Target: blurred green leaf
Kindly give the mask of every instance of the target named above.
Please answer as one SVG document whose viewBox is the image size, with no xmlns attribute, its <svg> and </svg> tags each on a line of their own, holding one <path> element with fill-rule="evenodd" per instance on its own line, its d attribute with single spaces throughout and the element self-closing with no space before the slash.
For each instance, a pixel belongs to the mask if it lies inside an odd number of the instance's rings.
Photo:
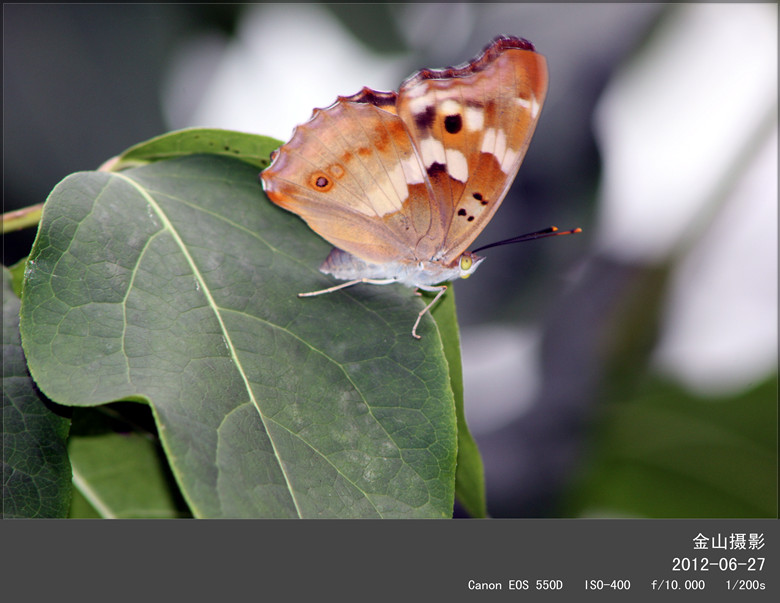
<svg viewBox="0 0 780 603">
<path fill-rule="evenodd" d="M 268 167 L 270 152 L 282 145 L 281 141 L 269 137 L 226 130 L 202 128 L 193 128 L 167 133 L 133 146 L 121 154 L 108 168 L 113 172 L 149 164 L 158 161 L 198 154 L 210 154 L 239 159 L 260 169 Z"/>
<path fill-rule="evenodd" d="M 30 258 L 23 293 L 22 338 L 32 375 L 43 391 L 65 405 L 92 406 L 115 400 L 147 401 L 152 405 L 161 441 L 191 511 L 200 517 L 450 517 L 455 493 L 456 421 L 448 368 L 436 326 L 427 316 L 418 328 L 423 340 L 414 340 L 409 332 L 422 303 L 409 288 L 360 286 L 307 300 L 295 295 L 331 284 L 317 269 L 329 249 L 299 218 L 270 204 L 261 192 L 256 169 L 240 161 L 203 155 L 158 162 L 119 173 L 93 172 L 70 175 L 50 195 Z"/>
<path fill-rule="evenodd" d="M 165 462 L 163 452 L 155 435 L 130 422 L 111 405 L 95 408 L 75 409 L 68 449 L 73 470 L 73 486 L 80 496 L 71 506 L 70 517 L 145 518 L 173 518 L 189 515 L 178 499 L 178 489 Z"/>
<path fill-rule="evenodd" d="M 606 408 L 590 468 L 571 500 L 572 513 L 582 515 L 624 515 L 661 518 L 732 518 L 777 517 L 777 376 L 745 393 L 724 399 L 707 399 L 694 396 L 677 386 L 659 381 L 648 381 L 630 402 L 608 404 Z"/>
<path fill-rule="evenodd" d="M 458 447 L 455 492 L 456 497 L 466 511 L 473 517 L 483 518 L 487 517 L 487 507 L 485 494 L 484 471 L 481 457 L 476 443 L 469 431 L 465 417 L 460 338 L 455 307 L 455 296 L 452 286 L 432 311 L 441 335 L 445 353 L 449 366 L 451 384 L 455 400 L 458 434 Z"/>
<path fill-rule="evenodd" d="M 99 519 L 103 517 L 100 514 L 79 491 L 78 489 L 74 488 L 68 517 L 74 519 Z"/>
<path fill-rule="evenodd" d="M 68 418 L 58 415 L 51 404 L 39 393 L 27 371 L 19 335 L 19 317 L 20 299 L 13 293 L 11 272 L 3 267 L 3 371 L 2 380 L 3 402 L 3 517 L 64 517 L 67 513 L 71 492 L 71 469 L 65 447 L 70 423 Z"/>
<path fill-rule="evenodd" d="M 15 296 L 20 298 L 24 274 L 26 267 L 27 258 L 24 258 L 6 269 L 9 271 L 11 279 L 12 289 Z M 18 329 L 18 323 L 17 325 L 17 331 Z"/>
</svg>

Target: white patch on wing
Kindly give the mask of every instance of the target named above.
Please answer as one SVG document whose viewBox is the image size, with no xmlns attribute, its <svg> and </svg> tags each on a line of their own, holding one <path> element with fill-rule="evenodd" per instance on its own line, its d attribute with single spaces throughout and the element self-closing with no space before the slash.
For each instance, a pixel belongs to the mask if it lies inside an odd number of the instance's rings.
<svg viewBox="0 0 780 603">
<path fill-rule="evenodd" d="M 465 118 L 466 128 L 471 131 L 478 131 L 482 129 L 484 124 L 484 112 L 483 110 L 471 107 L 467 107 L 465 113 Z"/>
<path fill-rule="evenodd" d="M 447 99 L 442 102 L 440 106 L 440 110 L 446 115 L 451 115 L 460 114 L 462 110 L 461 104 L 452 99 Z"/>
<path fill-rule="evenodd" d="M 409 109 L 411 113 L 415 115 L 424 113 L 429 106 L 434 106 L 436 102 L 436 96 L 435 91 L 430 91 L 429 93 L 425 93 L 418 96 L 409 97 Z"/>
<path fill-rule="evenodd" d="M 398 197 L 400 203 L 398 207 L 399 210 L 404 201 L 408 198 L 409 191 L 403 163 L 400 162 L 393 165 L 391 169 L 388 170 L 389 177 L 392 185 Z M 380 215 L 385 215 L 384 213 Z"/>
<path fill-rule="evenodd" d="M 408 185 L 423 183 L 424 179 L 423 171 L 416 156 L 412 155 L 401 160 L 401 165 L 402 165 L 406 181 Z"/>
<path fill-rule="evenodd" d="M 512 170 L 519 153 L 511 149 L 508 149 L 505 154 L 503 159 L 501 163 L 501 169 L 505 174 L 509 174 Z"/>
<path fill-rule="evenodd" d="M 394 192 L 398 193 L 397 185 L 403 184 L 403 194 L 388 194 L 388 191 L 378 182 L 373 186 L 366 188 L 366 196 L 370 203 L 370 208 L 358 207 L 354 208 L 369 216 L 374 215 L 382 216 L 400 211 L 403 201 L 408 195 L 408 191 L 403 175 L 402 168 L 399 164 L 388 176 L 389 180 Z"/>
<path fill-rule="evenodd" d="M 532 96 L 531 103 L 531 114 L 532 118 L 536 118 L 538 115 L 540 111 L 540 105 L 534 96 L 533 98 Z"/>
<path fill-rule="evenodd" d="M 468 168 L 468 164 L 465 156 L 459 151 L 452 149 L 445 149 L 446 163 L 446 168 L 449 175 L 453 178 L 464 183 L 467 181 L 469 173 Z"/>
<path fill-rule="evenodd" d="M 446 163 L 444 146 L 440 141 L 430 137 L 420 140 L 419 147 L 425 168 L 429 168 L 434 163 L 439 163 L 443 165 Z"/>
<path fill-rule="evenodd" d="M 512 170 L 515 162 L 518 156 L 519 151 L 507 148 L 506 143 L 506 135 L 504 131 L 493 128 L 488 128 L 485 132 L 481 148 L 481 152 L 493 154 L 499 162 L 501 169 L 504 173 L 509 174 Z"/>
<path fill-rule="evenodd" d="M 368 216 L 376 216 L 380 217 L 400 211 L 404 202 L 410 196 L 403 161 L 387 161 L 382 163 L 373 164 L 370 175 L 364 183 L 364 194 L 360 194 L 359 198 L 365 199 L 367 203 L 353 206 L 355 210 Z"/>
<path fill-rule="evenodd" d="M 528 99 L 518 97 L 514 99 L 517 104 L 525 109 L 531 109 L 532 107 L 532 101 Z"/>
<path fill-rule="evenodd" d="M 481 148 L 481 152 L 489 153 L 492 154 L 501 162 L 506 149 L 506 136 L 502 129 L 497 131 L 495 128 L 488 128 L 485 131 Z"/>
</svg>

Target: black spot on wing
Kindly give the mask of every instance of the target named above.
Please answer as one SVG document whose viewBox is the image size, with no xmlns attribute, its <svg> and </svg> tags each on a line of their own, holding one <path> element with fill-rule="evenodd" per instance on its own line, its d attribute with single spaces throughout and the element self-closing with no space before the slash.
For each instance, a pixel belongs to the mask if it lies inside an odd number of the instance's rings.
<svg viewBox="0 0 780 603">
<path fill-rule="evenodd" d="M 415 124 L 419 128 L 423 130 L 427 130 L 431 129 L 435 119 L 436 114 L 435 107 L 431 106 L 427 106 L 424 112 L 418 113 L 414 115 Z"/>
<path fill-rule="evenodd" d="M 445 128 L 448 133 L 453 134 L 458 133 L 462 128 L 462 118 L 460 114 L 455 114 L 453 115 L 447 115 L 444 120 L 444 124 Z"/>
<path fill-rule="evenodd" d="M 446 166 L 443 164 L 437 162 L 433 162 L 426 170 L 430 178 L 434 178 L 439 175 L 446 175 Z"/>
</svg>

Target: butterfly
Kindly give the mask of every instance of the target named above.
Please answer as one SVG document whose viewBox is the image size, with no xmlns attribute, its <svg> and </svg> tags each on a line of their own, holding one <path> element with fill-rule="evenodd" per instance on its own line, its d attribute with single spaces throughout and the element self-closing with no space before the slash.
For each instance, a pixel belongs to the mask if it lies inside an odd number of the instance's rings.
<svg viewBox="0 0 780 603">
<path fill-rule="evenodd" d="M 464 65 L 437 70 L 422 69 L 404 81 L 397 92 L 376 91 L 366 87 L 353 96 L 339 97 L 331 107 L 314 110 L 310 120 L 296 128 L 290 141 L 272 153 L 270 166 L 261 173 L 262 186 L 272 202 L 300 216 L 318 234 L 335 246 L 319 270 L 346 282 L 322 290 L 298 294 L 302 297 L 324 294 L 361 283 L 380 285 L 398 283 L 437 294 L 418 315 L 411 332 L 415 339 L 421 319 L 446 291 L 448 281 L 471 276 L 485 258 L 466 250 L 492 218 L 504 198 L 522 162 L 537 123 L 546 94 L 548 77 L 545 58 L 526 39 L 502 36 L 493 40 L 479 55 Z M 554 227 L 487 246 L 560 234 Z"/>
</svg>

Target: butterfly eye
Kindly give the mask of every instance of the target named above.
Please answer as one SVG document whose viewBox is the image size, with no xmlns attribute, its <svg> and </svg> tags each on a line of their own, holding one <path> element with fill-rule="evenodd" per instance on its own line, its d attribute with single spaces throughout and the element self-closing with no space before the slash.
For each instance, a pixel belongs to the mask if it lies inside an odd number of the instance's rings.
<svg viewBox="0 0 780 603">
<path fill-rule="evenodd" d="M 462 255 L 460 259 L 460 267 L 462 271 L 467 271 L 471 269 L 472 265 L 472 258 L 466 255 Z M 464 278 L 466 277 L 461 277 Z"/>
</svg>

